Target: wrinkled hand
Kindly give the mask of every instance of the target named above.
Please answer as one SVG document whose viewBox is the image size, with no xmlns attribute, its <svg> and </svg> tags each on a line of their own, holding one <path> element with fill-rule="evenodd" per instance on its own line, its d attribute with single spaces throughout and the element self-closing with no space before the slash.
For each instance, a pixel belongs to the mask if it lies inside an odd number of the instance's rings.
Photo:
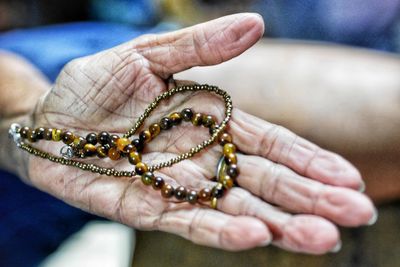
<svg viewBox="0 0 400 267">
<path fill-rule="evenodd" d="M 333 250 L 341 241 L 336 225 L 351 226 L 363 225 L 374 220 L 375 210 L 370 200 L 356 190 L 363 186 L 359 172 L 340 156 L 324 150 L 292 133 L 288 130 L 245 113 L 235 108 L 228 128 L 242 154 L 238 156 L 238 164 L 241 171 L 237 181 L 240 186 L 232 189 L 219 201 L 217 210 L 162 199 L 160 193 L 144 185 L 136 178 L 119 178 L 104 176 L 57 164 L 35 157 L 30 158 L 29 171 L 30 181 L 36 186 L 73 205 L 88 211 L 123 223 L 139 229 L 160 230 L 178 234 L 196 243 L 231 250 L 241 250 L 272 243 L 287 250 L 318 254 Z M 34 115 L 36 127 L 45 126 L 71 130 L 84 136 L 89 132 L 107 131 L 120 134 L 126 132 L 156 96 L 173 86 L 165 81 L 171 75 L 195 66 L 218 64 L 237 56 L 257 42 L 263 33 L 263 20 L 252 13 L 229 16 L 171 33 L 156 35 L 146 35 L 121 45 L 94 55 L 74 60 L 67 65 L 60 74 L 53 88 L 40 100 Z M 199 189 L 214 184 L 209 180 L 213 175 L 221 150 L 217 144 L 203 153 L 159 172 L 172 185 L 181 184 L 190 188 Z M 147 146 L 144 153 L 144 161 L 150 164 L 161 161 L 186 151 L 209 137 L 207 130 L 186 124 L 163 133 Z M 224 112 L 224 105 L 218 97 L 204 93 L 186 94 L 175 96 L 153 112 L 146 125 L 156 121 L 173 111 L 178 111 L 185 107 L 191 107 L 197 112 L 209 113 L 221 119 Z M 118 169 L 133 169 L 126 159 L 114 162 L 108 159 L 95 162 L 106 167 L 114 166 Z M 59 147 L 54 148 L 54 143 L 38 142 L 42 149 L 58 153 Z M 243 80 L 243 91 L 247 84 Z"/>
</svg>

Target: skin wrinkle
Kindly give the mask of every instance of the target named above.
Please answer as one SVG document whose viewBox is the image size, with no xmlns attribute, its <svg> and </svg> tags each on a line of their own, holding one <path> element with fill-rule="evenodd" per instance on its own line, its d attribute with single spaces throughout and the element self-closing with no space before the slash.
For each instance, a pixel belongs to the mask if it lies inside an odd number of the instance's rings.
<svg viewBox="0 0 400 267">
<path fill-rule="evenodd" d="M 310 173 L 310 168 L 313 162 L 317 157 L 321 150 L 319 147 L 315 147 L 317 148 L 313 151 L 313 154 L 309 159 L 307 163 L 306 163 L 302 172 L 303 173 L 307 176 L 311 176 Z"/>
<path fill-rule="evenodd" d="M 274 149 L 275 148 L 278 137 L 281 131 L 281 126 L 277 125 L 272 125 L 272 127 L 264 132 L 263 133 L 259 140 L 259 149 L 258 154 L 262 155 L 265 158 L 270 158 L 270 155 Z M 266 150 L 264 149 L 267 148 Z"/>
</svg>

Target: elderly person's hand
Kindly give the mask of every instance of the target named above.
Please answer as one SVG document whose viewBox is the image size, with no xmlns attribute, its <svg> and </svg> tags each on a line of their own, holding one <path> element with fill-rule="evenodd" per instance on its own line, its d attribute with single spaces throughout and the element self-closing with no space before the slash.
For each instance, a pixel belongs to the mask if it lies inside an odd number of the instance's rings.
<svg viewBox="0 0 400 267">
<path fill-rule="evenodd" d="M 241 153 L 238 157 L 240 172 L 237 181 L 240 187 L 233 187 L 218 203 L 217 210 L 166 199 L 136 178 L 118 178 L 100 175 L 61 165 L 29 155 L 27 178 L 33 185 L 79 208 L 123 223 L 138 229 L 166 231 L 177 234 L 199 244 L 230 250 L 243 250 L 272 243 L 287 250 L 318 254 L 334 250 L 340 246 L 340 237 L 336 225 L 347 226 L 366 225 L 376 217 L 375 210 L 370 200 L 358 191 L 363 185 L 359 172 L 340 156 L 324 150 L 281 127 L 267 122 L 234 108 L 228 130 Z M 105 131 L 121 134 L 127 131 L 155 97 L 182 81 L 171 82 L 171 75 L 195 66 L 219 64 L 239 55 L 259 40 L 263 34 L 264 26 L 260 16 L 253 14 L 238 14 L 225 17 L 178 31 L 159 35 L 146 35 L 98 54 L 74 60 L 63 69 L 52 89 L 41 98 L 32 116 L 31 125 L 66 129 L 82 134 Z M 163 177 L 196 190 L 214 183 L 208 179 L 213 176 L 220 152 L 220 146 L 213 146 L 195 157 L 159 171 Z M 208 131 L 186 125 L 162 134 L 145 148 L 144 161 L 150 164 L 184 152 L 208 138 Z M 204 112 L 216 116 L 220 121 L 224 112 L 224 105 L 218 97 L 205 93 L 187 93 L 173 97 L 154 112 L 145 124 L 155 122 L 172 111 L 179 111 L 185 107 L 192 107 L 197 112 Z M 114 161 L 102 160 L 101 164 L 127 170 L 133 168 L 126 160 Z M 54 143 L 39 142 L 34 145 L 57 154 L 59 148 L 54 149 Z M 246 80 L 241 86 L 246 90 Z"/>
</svg>

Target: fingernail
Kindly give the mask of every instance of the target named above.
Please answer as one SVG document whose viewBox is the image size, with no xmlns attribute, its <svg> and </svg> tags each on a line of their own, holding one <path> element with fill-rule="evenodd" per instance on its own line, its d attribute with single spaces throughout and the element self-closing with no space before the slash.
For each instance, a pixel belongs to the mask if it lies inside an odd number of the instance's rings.
<svg viewBox="0 0 400 267">
<path fill-rule="evenodd" d="M 341 240 L 339 240 L 335 247 L 329 252 L 333 253 L 336 253 L 340 251 L 342 246 L 342 244 Z"/>
<path fill-rule="evenodd" d="M 371 226 L 371 225 L 375 224 L 378 218 L 378 212 L 376 208 L 375 207 L 373 215 L 369 221 L 368 221 L 367 225 Z"/>
<path fill-rule="evenodd" d="M 362 193 L 365 191 L 366 187 L 366 185 L 364 181 L 362 180 L 358 191 Z"/>
</svg>

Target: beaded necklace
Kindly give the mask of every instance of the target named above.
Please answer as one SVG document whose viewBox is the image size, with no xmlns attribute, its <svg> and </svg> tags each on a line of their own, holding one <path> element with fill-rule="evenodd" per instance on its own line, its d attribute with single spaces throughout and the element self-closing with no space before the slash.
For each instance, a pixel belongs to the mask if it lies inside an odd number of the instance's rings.
<svg viewBox="0 0 400 267">
<path fill-rule="evenodd" d="M 215 86 L 203 85 L 186 85 L 177 87 L 167 91 L 155 98 L 145 110 L 131 129 L 121 136 L 110 134 L 108 132 L 90 133 L 85 138 L 66 130 L 41 127 L 32 130 L 29 126 L 22 127 L 16 123 L 10 126 L 9 134 L 18 147 L 31 154 L 60 164 L 75 167 L 85 171 L 89 171 L 103 175 L 119 177 L 129 177 L 140 176 L 144 185 L 151 186 L 156 190 L 160 190 L 163 197 L 168 198 L 174 197 L 179 201 L 186 201 L 192 204 L 209 202 L 210 206 L 215 209 L 217 205 L 217 200 L 223 196 L 226 190 L 230 189 L 234 184 L 234 179 L 240 174 L 237 166 L 236 147 L 233 143 L 232 136 L 224 131 L 231 117 L 232 107 L 232 102 L 229 94 Z M 165 182 L 161 176 L 155 176 L 154 171 L 171 166 L 179 162 L 192 157 L 216 141 L 222 146 L 223 154 L 217 165 L 216 179 L 217 183 L 211 188 L 204 188 L 198 191 L 181 186 L 175 187 Z M 186 152 L 164 162 L 150 166 L 142 161 L 142 152 L 145 146 L 161 133 L 181 124 L 183 122 L 190 122 L 195 126 L 203 126 L 209 129 L 210 138 Z M 140 132 L 138 138 L 130 140 L 161 101 L 167 99 L 176 94 L 187 91 L 207 91 L 221 96 L 225 104 L 225 118 L 218 124 L 212 115 L 193 112 L 192 108 L 186 108 L 179 112 L 174 112 L 163 118 L 157 123 L 150 124 L 149 128 Z M 113 168 L 107 168 L 77 160 L 96 156 L 101 159 L 108 158 L 115 161 L 127 158 L 130 164 L 134 165 L 134 170 L 128 171 L 119 171 Z M 60 152 L 60 156 L 56 156 L 30 145 L 40 140 L 65 143 Z"/>
</svg>

